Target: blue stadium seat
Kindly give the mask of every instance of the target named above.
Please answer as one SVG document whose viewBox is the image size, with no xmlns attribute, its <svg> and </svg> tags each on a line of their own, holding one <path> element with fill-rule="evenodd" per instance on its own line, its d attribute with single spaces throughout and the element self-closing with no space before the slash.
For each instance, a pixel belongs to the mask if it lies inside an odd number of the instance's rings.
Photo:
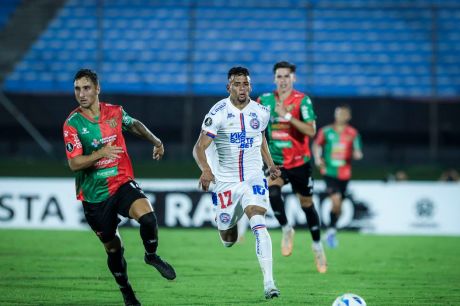
<svg viewBox="0 0 460 306">
<path fill-rule="evenodd" d="M 398 0 L 365 0 L 279 1 L 237 0 L 229 2 L 222 0 L 192 2 L 191 0 L 116 0 L 103 2 L 98 10 L 98 2 L 91 0 L 69 0 L 4 83 L 5 90 L 20 92 L 32 90 L 40 92 L 69 91 L 73 87 L 65 83 L 70 82 L 76 70 L 82 67 L 90 67 L 98 70 L 106 92 L 181 94 L 225 94 L 226 73 L 231 66 L 244 65 L 251 69 L 254 90 L 258 93 L 273 90 L 272 64 L 283 59 L 298 64 L 297 87 L 315 95 L 332 96 L 421 96 L 431 94 L 431 81 L 433 48 L 432 43 L 432 6 L 441 7 L 437 12 L 438 42 L 436 53 L 437 93 L 448 96 L 460 94 L 460 34 L 457 29 L 460 22 L 460 6 L 456 1 L 416 0 L 407 5 Z M 102 13 L 99 22 L 98 12 Z"/>
</svg>

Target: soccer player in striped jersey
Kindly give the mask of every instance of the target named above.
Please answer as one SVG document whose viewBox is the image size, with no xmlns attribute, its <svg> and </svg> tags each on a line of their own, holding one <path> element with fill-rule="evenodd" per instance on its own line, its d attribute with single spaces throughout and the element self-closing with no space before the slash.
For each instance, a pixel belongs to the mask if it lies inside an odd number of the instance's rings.
<svg viewBox="0 0 460 306">
<path fill-rule="evenodd" d="M 319 129 L 318 133 L 313 145 L 313 151 L 315 159 L 315 163 L 320 170 L 324 178 L 326 185 L 326 191 L 329 195 L 332 202 L 332 208 L 330 214 L 330 223 L 326 235 L 326 240 L 329 247 L 334 248 L 338 246 L 338 241 L 336 237 L 336 226 L 338 218 L 340 217 L 342 202 L 345 195 L 348 183 L 351 177 L 351 159 L 358 160 L 363 158 L 361 138 L 357 130 L 349 124 L 351 117 L 351 108 L 345 104 L 336 108 L 334 113 L 335 121 L 331 124 Z"/>
<path fill-rule="evenodd" d="M 272 177 L 275 178 L 280 174 L 270 155 L 264 134 L 269 120 L 269 110 L 265 107 L 250 99 L 249 94 L 251 90 L 249 71 L 243 67 L 234 67 L 228 71 L 228 80 L 227 89 L 231 96 L 216 103 L 205 117 L 202 126 L 202 131 L 194 147 L 193 154 L 196 161 L 202 172 L 200 179 L 201 188 L 205 191 L 211 191 L 214 204 L 217 212 L 216 221 L 222 243 L 226 247 L 230 247 L 237 241 L 238 235 L 237 222 L 245 213 L 248 217 L 250 225 L 256 239 L 256 254 L 262 271 L 264 282 L 264 294 L 267 299 L 278 297 L 280 293 L 274 283 L 272 269 L 272 248 L 271 239 L 266 227 L 265 214 L 269 206 L 267 181 L 262 170 L 264 161 L 267 166 Z"/>
<path fill-rule="evenodd" d="M 127 131 L 150 142 L 153 147 L 153 159 L 160 160 L 164 154 L 164 146 L 160 139 L 153 134 L 144 124 L 128 115 L 121 106 L 104 103 L 99 101 L 100 86 L 97 74 L 89 69 L 81 69 L 76 74 L 74 80 L 74 93 L 79 105 L 69 116 L 64 123 L 63 130 L 66 152 L 70 169 L 75 172 L 77 200 L 82 201 L 85 216 L 88 223 L 104 245 L 107 256 L 107 264 L 117 283 L 123 296 L 125 305 L 140 305 L 128 280 L 127 264 L 123 255 L 124 249 L 122 241 L 118 231 L 118 215 L 137 220 L 140 224 L 140 233 L 145 249 L 144 261 L 157 269 L 164 278 L 171 280 L 176 277 L 173 267 L 157 255 L 158 239 L 156 217 L 151 204 L 135 181 L 132 167 L 122 132 Z"/>
<path fill-rule="evenodd" d="M 258 101 L 263 105 L 269 108 L 271 112 L 271 119 L 267 129 L 267 139 L 270 151 L 276 165 L 280 166 L 281 176 L 275 179 L 269 178 L 269 185 L 270 203 L 276 217 L 282 228 L 283 235 L 281 249 L 282 255 L 287 256 L 291 255 L 293 249 L 294 235 L 294 229 L 287 219 L 281 189 L 286 184 L 290 183 L 293 191 L 298 197 L 301 207 L 306 216 L 307 222 L 313 242 L 312 249 L 318 272 L 323 273 L 327 272 L 327 263 L 320 237 L 320 220 L 312 199 L 313 189 L 312 169 L 310 163 L 311 155 L 308 141 L 316 134 L 316 118 L 310 98 L 305 94 L 294 89 L 296 65 L 283 61 L 275 64 L 273 70 L 276 89 L 273 93 L 267 93 L 259 97 Z"/>
</svg>

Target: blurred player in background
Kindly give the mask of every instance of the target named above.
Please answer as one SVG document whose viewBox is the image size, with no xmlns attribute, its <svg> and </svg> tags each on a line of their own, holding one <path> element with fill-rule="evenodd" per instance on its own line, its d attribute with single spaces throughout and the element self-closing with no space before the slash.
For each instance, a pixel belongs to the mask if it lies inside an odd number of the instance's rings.
<svg viewBox="0 0 460 306">
<path fill-rule="evenodd" d="M 225 247 L 231 247 L 238 239 L 238 228 L 237 223 L 244 213 L 248 216 L 250 226 L 256 238 L 256 254 L 263 274 L 265 298 L 270 299 L 279 296 L 280 292 L 274 284 L 272 269 L 272 247 L 271 238 L 266 227 L 265 214 L 269 206 L 267 182 L 262 169 L 264 161 L 272 178 L 276 178 L 280 173 L 274 164 L 269 152 L 264 134 L 265 129 L 269 120 L 269 110 L 265 107 L 250 99 L 249 94 L 251 90 L 249 71 L 243 67 L 234 67 L 228 71 L 228 80 L 227 89 L 231 96 L 216 103 L 205 117 L 202 126 L 202 131 L 194 147 L 193 154 L 196 161 L 202 172 L 200 179 L 200 185 L 203 191 L 212 191 L 213 204 L 217 206 L 217 212 L 216 221 L 222 242 Z"/>
<path fill-rule="evenodd" d="M 326 235 L 326 240 L 329 247 L 333 248 L 337 247 L 338 243 L 336 236 L 336 225 L 341 213 L 342 202 L 345 196 L 348 183 L 351 177 L 351 159 L 358 160 L 363 158 L 361 139 L 357 130 L 348 124 L 351 119 L 351 108 L 345 104 L 336 108 L 334 114 L 335 122 L 320 129 L 313 145 L 313 151 L 316 165 L 320 170 L 324 178 L 326 185 L 326 191 L 330 197 L 332 202 L 332 208 L 330 214 L 330 223 Z"/>
<path fill-rule="evenodd" d="M 295 77 L 296 66 L 288 62 L 283 61 L 275 64 L 273 70 L 276 89 L 273 93 L 268 93 L 260 96 L 258 100 L 261 104 L 270 108 L 271 112 L 271 119 L 267 131 L 267 141 L 275 164 L 280 166 L 281 176 L 275 179 L 269 178 L 269 187 L 270 203 L 275 215 L 282 228 L 283 235 L 282 242 L 282 255 L 287 256 L 291 255 L 294 241 L 294 229 L 288 222 L 285 211 L 285 205 L 281 192 L 282 185 L 290 183 L 300 202 L 301 207 L 305 214 L 313 242 L 312 247 L 317 268 L 320 273 L 325 273 L 327 269 L 327 263 L 320 237 L 320 220 L 312 199 L 313 186 L 310 148 L 309 147 L 309 138 L 314 136 L 316 132 L 316 116 L 314 112 L 312 103 L 309 97 L 293 88 Z"/>
<path fill-rule="evenodd" d="M 121 106 L 104 103 L 99 101 L 100 87 L 97 74 L 89 69 L 82 69 L 76 73 L 74 80 L 74 93 L 79 105 L 69 116 L 64 123 L 63 131 L 69 167 L 76 174 L 76 188 L 77 198 L 82 201 L 86 220 L 103 244 L 107 253 L 107 264 L 121 291 L 126 305 L 140 305 L 128 280 L 127 269 L 127 264 L 123 255 L 124 251 L 123 244 L 118 231 L 119 214 L 125 217 L 137 220 L 140 224 L 140 233 L 145 249 L 144 261 L 158 270 L 163 277 L 171 280 L 176 277 L 174 269 L 157 255 L 158 240 L 156 216 L 149 201 L 135 181 L 131 164 L 122 132 L 127 131 L 148 141 L 153 145 L 153 159 L 160 160 L 164 154 L 164 148 L 162 143 L 144 124 L 128 115 Z"/>
</svg>

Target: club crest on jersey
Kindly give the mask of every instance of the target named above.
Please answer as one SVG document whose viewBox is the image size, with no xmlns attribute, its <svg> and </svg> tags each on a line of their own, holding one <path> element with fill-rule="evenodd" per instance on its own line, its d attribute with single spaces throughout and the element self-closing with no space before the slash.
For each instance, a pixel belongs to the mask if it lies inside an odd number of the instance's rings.
<svg viewBox="0 0 460 306">
<path fill-rule="evenodd" d="M 231 219 L 231 216 L 227 213 L 221 213 L 219 216 L 220 221 L 225 224 L 229 223 Z"/>
<path fill-rule="evenodd" d="M 260 125 L 259 120 L 256 118 L 254 118 L 250 120 L 250 126 L 254 129 L 258 129 Z"/>
<path fill-rule="evenodd" d="M 111 128 L 115 128 L 117 125 L 117 123 L 115 119 L 113 117 L 112 119 L 106 120 L 106 122 Z"/>
<path fill-rule="evenodd" d="M 212 124 L 212 120 L 209 116 L 208 118 L 206 118 L 204 122 L 205 126 L 210 126 Z"/>
<path fill-rule="evenodd" d="M 69 143 L 66 144 L 66 149 L 68 152 L 72 152 L 74 149 L 74 148 L 73 144 L 69 142 Z"/>
</svg>

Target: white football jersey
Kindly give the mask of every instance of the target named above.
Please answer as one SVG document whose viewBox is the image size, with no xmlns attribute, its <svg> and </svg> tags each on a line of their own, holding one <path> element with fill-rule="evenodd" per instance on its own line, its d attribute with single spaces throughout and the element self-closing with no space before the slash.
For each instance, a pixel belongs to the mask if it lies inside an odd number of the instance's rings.
<svg viewBox="0 0 460 306">
<path fill-rule="evenodd" d="M 202 129 L 209 137 L 213 138 L 213 142 L 206 151 L 208 162 L 217 180 L 223 182 L 241 182 L 260 174 L 263 166 L 261 151 L 263 132 L 266 128 L 270 118 L 270 112 L 268 108 L 252 100 L 249 103 L 243 110 L 240 110 L 233 105 L 228 97 L 216 103 L 205 117 L 202 125 Z"/>
</svg>

